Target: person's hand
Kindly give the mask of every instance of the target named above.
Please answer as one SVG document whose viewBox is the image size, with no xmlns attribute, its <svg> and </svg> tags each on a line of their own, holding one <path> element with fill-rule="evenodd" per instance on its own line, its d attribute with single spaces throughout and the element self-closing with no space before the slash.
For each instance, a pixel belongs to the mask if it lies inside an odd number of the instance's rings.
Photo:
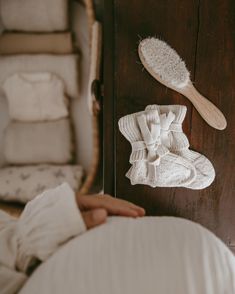
<svg viewBox="0 0 235 294">
<path fill-rule="evenodd" d="M 116 215 L 130 217 L 140 217 L 145 215 L 145 210 L 142 208 L 134 204 L 127 201 L 115 198 L 109 195 L 105 194 L 106 195 L 77 195 L 77 202 L 85 223 L 88 229 L 103 223 L 106 221 L 108 215 Z"/>
</svg>

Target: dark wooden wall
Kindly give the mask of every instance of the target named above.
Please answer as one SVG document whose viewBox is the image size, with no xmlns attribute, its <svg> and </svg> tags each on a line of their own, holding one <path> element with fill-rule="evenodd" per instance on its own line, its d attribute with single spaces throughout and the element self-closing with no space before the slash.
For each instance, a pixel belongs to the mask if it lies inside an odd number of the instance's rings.
<svg viewBox="0 0 235 294">
<path fill-rule="evenodd" d="M 230 247 L 235 249 L 235 115 L 235 0 L 152 0 L 142 1 L 106 0 L 105 5 L 105 14 L 104 83 L 105 87 L 104 110 L 104 182 L 105 192 L 134 202 L 144 206 L 150 215 L 171 215 L 183 217 L 199 222 L 214 232 L 226 242 Z M 184 129 L 187 134 L 191 144 L 191 148 L 206 155 L 212 162 L 216 171 L 216 179 L 211 186 L 203 190 L 197 191 L 181 188 L 152 188 L 142 185 L 131 186 L 125 174 L 130 166 L 128 162 L 131 149 L 130 145 L 118 130 L 117 120 L 127 114 L 143 110 L 147 104 L 182 104 L 187 106 L 188 110 L 184 125 Z M 228 126 L 225 131 L 217 131 L 206 124 L 185 97 L 165 87 L 152 78 L 143 68 L 139 61 L 137 50 L 139 40 L 148 36 L 156 36 L 168 42 L 181 56 L 185 60 L 195 86 L 221 109 L 227 118 Z"/>
</svg>

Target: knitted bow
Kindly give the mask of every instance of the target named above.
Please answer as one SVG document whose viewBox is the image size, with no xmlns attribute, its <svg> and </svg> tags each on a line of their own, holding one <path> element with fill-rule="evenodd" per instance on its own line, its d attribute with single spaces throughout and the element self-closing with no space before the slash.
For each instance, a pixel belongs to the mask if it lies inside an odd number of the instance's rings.
<svg viewBox="0 0 235 294">
<path fill-rule="evenodd" d="M 147 158 L 145 159 L 148 163 L 150 176 L 154 177 L 156 173 L 156 168 L 160 163 L 162 157 L 169 153 L 169 149 L 162 144 L 162 139 L 166 140 L 168 136 L 168 132 L 170 131 L 170 127 L 175 117 L 175 116 L 171 111 L 167 115 L 163 114 L 159 116 L 157 111 L 155 111 L 159 122 L 152 122 L 148 125 L 146 116 L 145 112 L 137 117 L 137 121 L 144 141 L 137 141 L 132 143 L 132 151 L 147 150 Z"/>
</svg>

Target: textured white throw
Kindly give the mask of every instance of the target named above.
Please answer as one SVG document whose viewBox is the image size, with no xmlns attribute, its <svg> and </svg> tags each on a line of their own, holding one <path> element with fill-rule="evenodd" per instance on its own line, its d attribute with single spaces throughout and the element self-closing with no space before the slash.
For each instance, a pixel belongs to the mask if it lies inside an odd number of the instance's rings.
<svg viewBox="0 0 235 294">
<path fill-rule="evenodd" d="M 32 201 L 27 204 L 19 219 L 14 218 L 0 210 L 0 294 L 10 294 L 17 293 L 28 278 L 27 272 L 30 266 L 34 265 L 37 260 L 44 261 L 57 250 L 67 241 L 73 237 L 85 232 L 86 227 L 81 214 L 77 206 L 74 192 L 66 182 L 54 189 L 50 189 L 39 195 Z"/>
<path fill-rule="evenodd" d="M 153 105 L 147 107 L 145 111 L 136 113 L 122 117 L 119 121 L 119 128 L 121 132 L 132 145 L 132 152 L 130 158 L 130 162 L 132 166 L 129 170 L 126 175 L 130 180 L 132 184 L 146 184 L 155 187 L 175 187 L 179 186 L 194 189 L 202 189 L 210 185 L 215 176 L 214 168 L 208 159 L 204 156 L 198 153 L 194 152 L 188 150 L 189 144 L 188 140 L 182 129 L 182 125 L 186 112 L 186 107 L 178 105 L 162 106 Z"/>
<path fill-rule="evenodd" d="M 8 102 L 10 119 L 24 121 L 37 121 L 54 120 L 66 117 L 68 115 L 68 111 L 66 103 L 66 98 L 64 94 L 64 83 L 60 78 L 53 74 L 46 72 L 40 72 L 36 73 L 16 73 L 6 79 L 3 86 Z"/>
</svg>

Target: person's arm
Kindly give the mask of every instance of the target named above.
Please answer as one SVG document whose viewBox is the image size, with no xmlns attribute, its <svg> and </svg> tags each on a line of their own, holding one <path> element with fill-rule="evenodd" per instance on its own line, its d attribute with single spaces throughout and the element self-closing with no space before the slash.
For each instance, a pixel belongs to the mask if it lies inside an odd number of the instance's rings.
<svg viewBox="0 0 235 294">
<path fill-rule="evenodd" d="M 72 189 L 66 183 L 54 189 L 49 190 L 38 196 L 32 201 L 27 204 L 18 221 L 3 212 L 0 212 L 0 285 L 1 293 L 8 294 L 15 293 L 23 284 L 27 278 L 27 273 L 30 267 L 37 261 L 44 261 L 64 243 L 69 239 L 85 231 L 86 227 L 81 214 L 78 208 Z"/>
</svg>

